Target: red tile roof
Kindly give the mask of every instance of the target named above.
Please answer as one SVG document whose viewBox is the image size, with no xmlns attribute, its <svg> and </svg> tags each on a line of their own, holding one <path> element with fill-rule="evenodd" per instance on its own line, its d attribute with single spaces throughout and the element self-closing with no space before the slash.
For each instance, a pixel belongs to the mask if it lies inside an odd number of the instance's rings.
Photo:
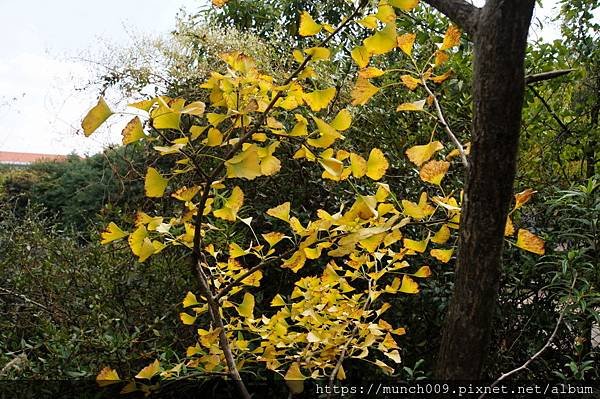
<svg viewBox="0 0 600 399">
<path fill-rule="evenodd" d="M 0 164 L 30 164 L 34 162 L 41 161 L 63 161 L 67 159 L 67 156 L 63 155 L 50 154 L 32 153 L 10 152 L 6 152 L 0 151 Z"/>
</svg>

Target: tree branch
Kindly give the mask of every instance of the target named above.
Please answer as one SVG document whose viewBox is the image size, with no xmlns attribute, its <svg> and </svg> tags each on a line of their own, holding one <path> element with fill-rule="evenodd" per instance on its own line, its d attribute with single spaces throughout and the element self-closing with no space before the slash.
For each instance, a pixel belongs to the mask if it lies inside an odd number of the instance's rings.
<svg viewBox="0 0 600 399">
<path fill-rule="evenodd" d="M 211 317 L 216 326 L 219 330 L 219 345 L 223 351 L 226 362 L 230 375 L 244 399 L 250 399 L 251 397 L 243 381 L 242 380 L 236 365 L 234 356 L 226 334 L 225 328 L 218 303 L 215 300 L 208 282 L 208 278 L 204 273 L 199 262 L 196 266 L 198 275 L 199 275 L 203 293 L 206 297 Z"/>
<path fill-rule="evenodd" d="M 528 86 L 529 90 L 531 90 L 535 97 L 537 97 L 552 117 L 559 125 L 561 127 L 562 131 L 561 133 L 570 133 L 570 130 L 565 124 L 552 109 L 551 107 L 543 97 L 531 86 Z"/>
<path fill-rule="evenodd" d="M 467 170 L 469 166 L 465 151 L 460 142 L 454 134 L 447 123 L 444 116 L 440 105 L 436 97 L 427 85 L 426 80 L 422 77 L 421 82 L 425 89 L 428 94 L 432 99 L 437 113 L 438 121 L 442 126 L 458 150 L 459 151 L 462 162 Z"/>
<path fill-rule="evenodd" d="M 436 9 L 445 15 L 470 35 L 476 34 L 477 26 L 479 17 L 479 13 L 481 9 L 470 4 L 463 0 L 423 0 L 428 4 Z"/>
<path fill-rule="evenodd" d="M 525 84 L 529 84 L 538 82 L 552 79 L 561 76 L 565 75 L 571 72 L 575 71 L 575 69 L 567 69 L 563 70 L 559 70 L 539 73 L 537 74 L 525 75 Z"/>
</svg>

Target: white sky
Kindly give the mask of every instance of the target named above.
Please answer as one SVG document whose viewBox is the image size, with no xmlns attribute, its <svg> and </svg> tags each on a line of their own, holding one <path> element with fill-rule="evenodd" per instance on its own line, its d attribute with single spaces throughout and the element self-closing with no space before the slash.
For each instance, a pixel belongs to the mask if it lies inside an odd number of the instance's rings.
<svg viewBox="0 0 600 399">
<path fill-rule="evenodd" d="M 87 138 L 78 132 L 81 119 L 87 110 L 95 104 L 97 92 L 76 90 L 92 79 L 92 65 L 79 59 L 83 54 L 93 59 L 95 47 L 103 40 L 126 48 L 130 42 L 130 31 L 153 35 L 167 35 L 174 27 L 176 15 L 181 6 L 193 11 L 202 4 L 203 0 L 147 0 L 141 1 L 121 0 L 84 1 L 80 0 L 0 0 L 0 108 L 0 151 L 38 152 L 64 154 L 72 152 L 82 154 L 99 152 L 106 145 L 119 142 L 122 124 L 117 123 Z M 536 15 L 542 19 L 548 15 L 555 15 L 552 6 L 556 0 L 544 0 L 545 8 Z M 551 40 L 559 37 L 558 30 L 546 23 L 544 29 L 544 39 Z"/>
</svg>

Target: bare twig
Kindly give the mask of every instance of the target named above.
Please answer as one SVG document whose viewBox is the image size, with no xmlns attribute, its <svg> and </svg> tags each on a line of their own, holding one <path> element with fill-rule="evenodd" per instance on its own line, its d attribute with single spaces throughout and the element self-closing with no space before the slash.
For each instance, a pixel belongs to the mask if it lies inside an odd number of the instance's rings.
<svg viewBox="0 0 600 399">
<path fill-rule="evenodd" d="M 28 303 L 30 303 L 50 313 L 52 313 L 52 312 L 49 308 L 42 304 L 29 298 L 24 295 L 15 292 L 4 288 L 0 287 L 0 291 L 13 296 L 19 298 Z"/>
<path fill-rule="evenodd" d="M 570 133 L 570 131 L 568 127 L 567 127 L 553 110 L 547 102 L 539 93 L 533 86 L 528 86 L 529 90 L 531 90 L 535 97 L 537 97 L 548 112 L 552 117 L 559 125 L 564 133 Z"/>
<path fill-rule="evenodd" d="M 422 77 L 421 81 L 426 91 L 430 97 L 433 101 L 437 113 L 438 121 L 442 126 L 458 150 L 460 154 L 461 159 L 464 166 L 468 169 L 469 165 L 463 146 L 454 134 L 447 123 L 440 105 L 436 97 L 427 85 L 426 80 Z"/>
</svg>

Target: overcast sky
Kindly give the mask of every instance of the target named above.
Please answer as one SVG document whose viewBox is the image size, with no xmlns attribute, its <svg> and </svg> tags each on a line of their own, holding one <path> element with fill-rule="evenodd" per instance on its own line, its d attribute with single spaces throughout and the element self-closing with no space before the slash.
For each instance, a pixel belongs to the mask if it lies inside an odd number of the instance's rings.
<svg viewBox="0 0 600 399">
<path fill-rule="evenodd" d="M 121 125 L 117 124 L 86 139 L 77 133 L 82 116 L 95 102 L 97 94 L 92 91 L 76 91 L 92 78 L 91 65 L 80 59 L 94 56 L 94 48 L 102 41 L 125 47 L 131 42 L 131 32 L 153 35 L 166 35 L 174 28 L 175 16 L 181 7 L 186 7 L 191 11 L 197 9 L 203 0 L 104 0 L 100 1 L 62 0 L 47 1 L 41 0 L 0 0 L 0 128 L 0 151 L 38 152 L 64 154 L 75 152 L 82 154 L 99 152 L 107 144 L 119 142 Z M 556 14 L 552 7 L 554 0 L 544 0 L 545 7 L 537 16 L 542 19 L 546 16 Z M 558 30 L 547 23 L 543 34 L 545 39 L 553 40 L 559 36 Z"/>
</svg>

